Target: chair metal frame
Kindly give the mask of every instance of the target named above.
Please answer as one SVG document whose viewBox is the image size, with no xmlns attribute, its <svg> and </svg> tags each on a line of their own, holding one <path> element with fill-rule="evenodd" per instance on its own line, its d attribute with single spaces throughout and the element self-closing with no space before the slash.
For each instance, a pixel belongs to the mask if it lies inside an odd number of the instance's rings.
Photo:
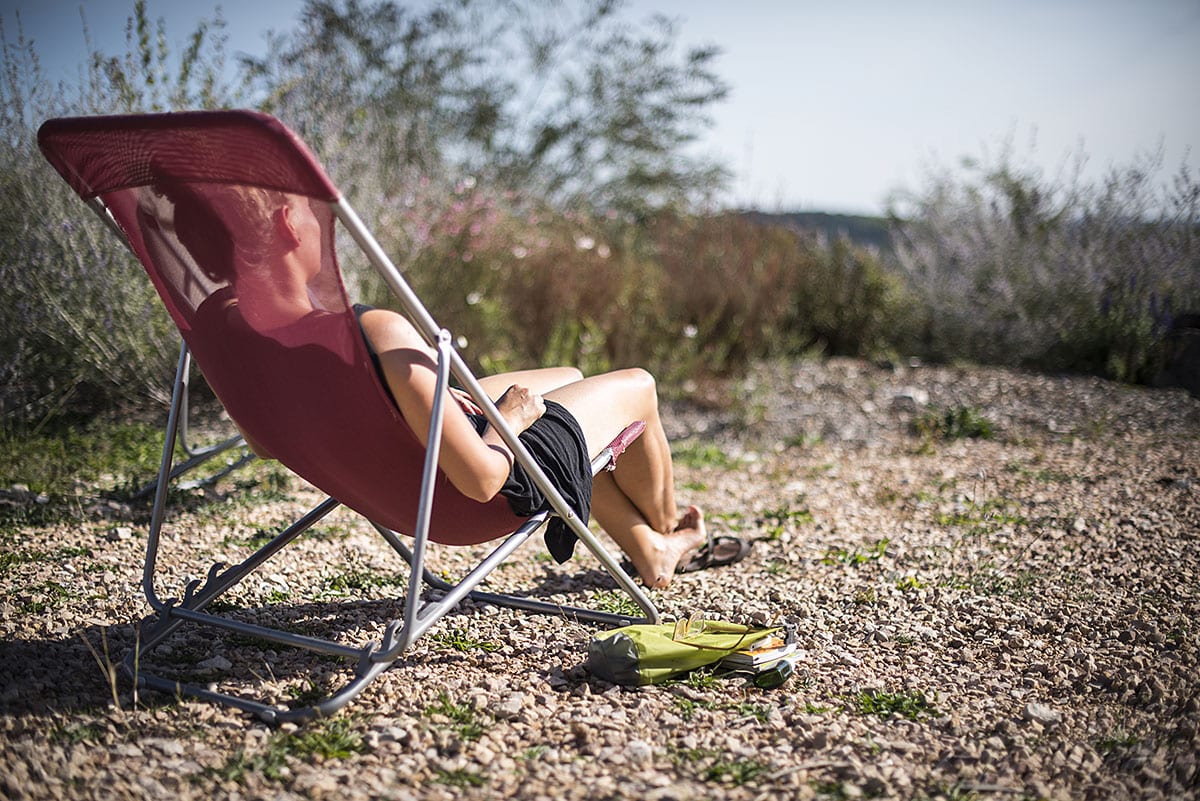
<svg viewBox="0 0 1200 801">
<path fill-rule="evenodd" d="M 186 343 L 181 348 L 174 381 L 158 478 L 156 483 L 143 572 L 143 591 L 153 612 L 139 623 L 138 642 L 123 661 L 123 670 L 136 686 L 218 702 L 252 713 L 268 723 L 301 722 L 333 714 L 346 705 L 440 619 L 465 599 L 536 613 L 558 614 L 611 627 L 662 619 L 651 599 L 573 511 L 509 426 L 455 348 L 450 333 L 439 326 L 341 193 L 330 204 L 335 216 L 384 279 L 411 322 L 437 353 L 437 387 L 424 460 L 417 523 L 410 548 L 397 532 L 368 520 L 410 568 L 402 618 L 388 622 L 380 639 L 358 647 L 249 623 L 205 611 L 207 606 L 342 504 L 329 496 L 236 566 L 214 563 L 205 578 L 189 582 L 181 599 L 160 597 L 155 588 L 155 572 L 171 480 L 196 463 L 241 442 L 241 436 L 195 452 L 185 449 L 190 457 L 180 465 L 173 464 L 177 438 L 186 436 L 187 397 L 191 358 Z M 455 584 L 435 577 L 425 565 L 446 394 L 451 374 L 473 398 L 548 501 L 550 508 L 528 519 Z M 206 625 L 356 662 L 353 678 L 323 700 L 300 708 L 283 708 L 246 697 L 152 675 L 141 668 L 141 659 L 186 623 Z M 481 582 L 553 516 L 559 515 L 645 615 L 640 617 L 561 605 L 536 598 L 479 591 Z M 645 423 L 634 422 L 592 461 L 592 473 L 614 468 L 617 456 L 641 433 Z M 87 204 L 125 240 L 123 233 L 99 197 L 92 197 Z"/>
<path fill-rule="evenodd" d="M 203 446 L 195 446 L 189 442 L 189 426 L 191 359 L 185 343 L 181 343 L 180 360 L 187 360 L 182 374 L 183 390 L 180 401 L 177 441 L 186 458 L 181 462 L 172 466 L 169 478 L 173 480 L 231 449 L 242 448 L 236 458 L 227 459 L 225 464 L 214 472 L 203 477 L 180 485 L 180 489 L 193 489 L 214 484 L 220 479 L 255 459 L 256 455 L 250 450 L 240 433 Z M 133 499 L 146 498 L 157 490 L 157 481 L 151 481 L 132 494 Z"/>
</svg>

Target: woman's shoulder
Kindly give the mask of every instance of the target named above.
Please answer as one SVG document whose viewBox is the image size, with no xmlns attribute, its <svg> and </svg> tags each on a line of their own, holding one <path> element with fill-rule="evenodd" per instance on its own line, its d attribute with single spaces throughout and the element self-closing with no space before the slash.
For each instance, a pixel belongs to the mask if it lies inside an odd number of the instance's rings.
<svg viewBox="0 0 1200 801">
<path fill-rule="evenodd" d="M 426 349 L 428 346 L 412 324 L 403 316 L 391 310 L 365 307 L 358 313 L 359 322 L 364 334 L 378 352 L 399 348 L 415 348 Z"/>
</svg>

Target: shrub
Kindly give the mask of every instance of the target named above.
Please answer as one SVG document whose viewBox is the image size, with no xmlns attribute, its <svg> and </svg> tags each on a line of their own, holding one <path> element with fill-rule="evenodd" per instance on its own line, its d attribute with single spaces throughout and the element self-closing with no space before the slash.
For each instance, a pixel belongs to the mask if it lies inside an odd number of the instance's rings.
<svg viewBox="0 0 1200 801">
<path fill-rule="evenodd" d="M 1018 164 L 1007 148 L 992 162 L 965 161 L 963 174 L 935 173 L 924 191 L 901 197 L 902 210 L 893 209 L 897 252 L 910 284 L 924 306 L 923 347 L 926 355 L 939 359 L 963 358 L 990 363 L 1094 373 L 1128 381 L 1145 381 L 1157 370 L 1157 344 L 1176 316 L 1200 309 L 1200 185 L 1185 163 L 1168 186 L 1161 186 L 1161 156 L 1146 156 L 1112 170 L 1098 183 L 1083 182 L 1077 171 L 1066 178 L 1048 179 L 1039 170 Z"/>
<path fill-rule="evenodd" d="M 911 301 L 902 284 L 873 252 L 840 239 L 828 244 L 785 227 L 760 225 L 741 215 L 730 213 L 704 217 L 671 217 L 660 220 L 655 228 L 655 258 L 661 262 L 661 307 L 665 319 L 689 325 L 700 353 L 699 365 L 710 371 L 729 372 L 750 359 L 781 355 L 794 355 L 817 349 L 832 355 L 875 357 L 904 341 L 912 312 Z"/>
<path fill-rule="evenodd" d="M 756 358 L 801 354 L 815 348 L 839 355 L 872 356 L 889 349 L 910 314 L 901 284 L 872 253 L 841 241 L 828 248 L 789 229 L 760 225 L 738 214 L 688 215 L 664 212 L 641 224 L 559 211 L 476 190 L 462 195 L 454 210 L 429 229 L 428 244 L 409 263 L 408 277 L 439 319 L 466 341 L 487 343 L 477 359 L 485 370 L 568 363 L 590 372 L 632 365 L 647 366 L 667 384 L 694 374 L 734 374 Z"/>
<path fill-rule="evenodd" d="M 153 37 L 144 2 L 138 1 L 126 31 L 130 51 L 123 60 L 92 53 L 84 83 L 73 100 L 66 86 L 51 86 L 40 72 L 34 48 L 18 28 L 16 42 L 10 42 L 0 22 L 3 68 L 0 84 L 0 284 L 0 307 L 5 309 L 5 327 L 0 333 L 0 418 L 15 424 L 34 422 L 68 409 L 78 414 L 122 402 L 164 397 L 179 341 L 143 272 L 102 223 L 88 212 L 36 149 L 36 126 L 49 117 L 71 114 L 116 112 L 218 102 L 222 41 L 208 39 L 209 23 L 201 24 L 177 66 L 170 60 L 161 21 Z"/>
</svg>

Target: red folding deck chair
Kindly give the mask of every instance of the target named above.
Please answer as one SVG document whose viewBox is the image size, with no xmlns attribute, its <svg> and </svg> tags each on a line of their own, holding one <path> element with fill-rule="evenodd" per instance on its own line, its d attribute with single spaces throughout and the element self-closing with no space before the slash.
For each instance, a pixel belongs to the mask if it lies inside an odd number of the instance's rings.
<svg viewBox="0 0 1200 801">
<path fill-rule="evenodd" d="M 502 418 L 452 344 L 303 143 L 275 118 L 248 111 L 223 111 L 50 120 L 38 131 L 41 151 L 76 192 L 118 232 L 144 266 L 183 337 L 152 513 L 143 577 L 144 593 L 154 612 L 141 624 L 139 644 L 124 661 L 125 672 L 139 685 L 219 701 L 256 714 L 270 722 L 308 719 L 338 711 L 439 619 L 466 598 L 537 612 L 565 614 L 608 625 L 626 625 L 640 618 L 558 605 L 531 597 L 480 592 L 477 585 L 553 515 L 559 515 L 653 623 L 660 618 L 655 606 L 571 509 Z M 205 579 L 190 582 L 180 599 L 162 599 L 156 591 L 155 568 L 181 414 L 186 417 L 187 378 L 193 356 L 212 389 L 248 439 L 329 497 L 237 566 L 213 565 Z M 410 571 L 403 619 L 391 620 L 380 640 L 360 648 L 212 614 L 205 608 L 341 504 L 359 512 L 408 563 Z M 354 677 L 325 701 L 287 710 L 239 695 L 173 681 L 139 670 L 139 659 L 184 624 L 208 625 L 354 661 Z M 337 268 L 333 219 L 340 221 L 389 285 L 409 319 L 437 351 L 438 394 L 425 448 L 401 417 L 373 365 Z M 444 390 L 452 373 L 475 400 L 549 500 L 551 509 L 527 519 L 515 517 L 503 496 L 481 504 L 461 495 L 438 468 Z M 320 240 L 304 279 L 313 311 L 283 325 L 256 319 L 248 302 L 233 303 L 231 285 L 239 270 L 253 270 L 255 249 L 262 246 L 246 204 L 299 203 L 310 209 Z M 427 542 L 465 546 L 504 538 L 503 542 L 455 585 L 434 577 L 424 566 Z M 634 421 L 592 464 L 593 474 L 608 467 L 645 426 Z M 425 585 L 441 597 L 422 598 Z M 411 550 L 396 532 L 412 535 Z"/>
</svg>

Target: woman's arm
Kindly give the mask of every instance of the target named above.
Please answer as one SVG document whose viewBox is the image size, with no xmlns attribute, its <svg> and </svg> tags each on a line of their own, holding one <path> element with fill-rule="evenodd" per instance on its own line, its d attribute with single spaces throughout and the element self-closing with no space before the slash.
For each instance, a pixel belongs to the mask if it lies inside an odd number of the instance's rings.
<svg viewBox="0 0 1200 801">
<path fill-rule="evenodd" d="M 387 310 L 372 310 L 362 314 L 361 323 L 364 333 L 378 354 L 385 379 L 406 421 L 421 442 L 426 445 L 436 389 L 436 353 L 403 316 Z M 489 501 L 500 491 L 508 477 L 513 460 L 512 453 L 491 425 L 482 438 L 447 390 L 439 465 L 457 489 L 468 497 L 481 502 Z M 512 386 L 497 402 L 498 410 L 517 434 L 524 431 L 544 413 L 544 404 L 540 396 L 522 387 Z"/>
</svg>

